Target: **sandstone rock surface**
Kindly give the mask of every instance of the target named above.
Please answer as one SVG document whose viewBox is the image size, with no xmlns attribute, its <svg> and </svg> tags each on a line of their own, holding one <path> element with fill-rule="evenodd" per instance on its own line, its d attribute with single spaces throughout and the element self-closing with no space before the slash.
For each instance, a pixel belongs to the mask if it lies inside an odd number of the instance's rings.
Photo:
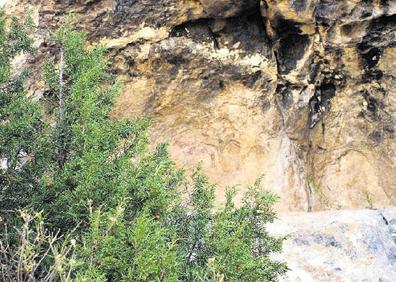
<svg viewBox="0 0 396 282">
<path fill-rule="evenodd" d="M 152 136 L 153 143 L 169 141 L 172 156 L 180 166 L 193 167 L 200 160 L 211 179 L 219 184 L 217 195 L 220 202 L 224 199 L 224 189 L 226 185 L 250 183 L 263 174 L 263 185 L 280 195 L 279 211 L 311 211 L 329 209 L 383 207 L 396 204 L 396 177 L 395 107 L 396 1 L 298 0 L 224 0 L 218 1 L 196 0 L 95 0 L 73 1 L 16 0 L 6 3 L 6 9 L 23 13 L 25 8 L 32 6 L 41 36 L 37 41 L 43 58 L 51 55 L 51 46 L 47 46 L 48 28 L 55 28 L 70 10 L 74 11 L 77 27 L 87 32 L 92 44 L 104 44 L 110 49 L 114 70 L 127 84 L 118 100 L 114 118 L 148 115 L 155 118 Z M 40 93 L 39 86 L 33 85 L 31 90 Z M 39 71 L 34 81 L 40 81 Z"/>
</svg>

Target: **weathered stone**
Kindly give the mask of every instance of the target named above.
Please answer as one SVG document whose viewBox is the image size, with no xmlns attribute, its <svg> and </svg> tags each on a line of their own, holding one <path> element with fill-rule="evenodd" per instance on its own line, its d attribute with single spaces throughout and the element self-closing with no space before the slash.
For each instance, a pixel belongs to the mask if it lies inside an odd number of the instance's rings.
<svg viewBox="0 0 396 282">
<path fill-rule="evenodd" d="M 102 44 L 108 47 L 114 71 L 126 82 L 123 92 L 118 98 L 112 117 L 153 116 L 155 121 L 151 137 L 153 145 L 163 141 L 169 142 L 171 155 L 178 165 L 191 169 L 202 159 L 204 170 L 217 185 L 216 195 L 219 203 L 224 200 L 226 185 L 252 183 L 258 176 L 263 175 L 263 186 L 281 196 L 276 208 L 281 214 L 291 211 L 315 211 L 327 209 L 351 209 L 384 207 L 396 204 L 396 142 L 395 135 L 396 99 L 396 1 L 336 0 L 88 0 L 0 0 L 8 11 L 21 15 L 30 7 L 39 30 L 34 42 L 40 51 L 34 59 L 24 56 L 13 62 L 16 68 L 29 63 L 33 76 L 29 91 L 39 98 L 44 91 L 39 63 L 54 54 L 53 46 L 48 45 L 49 32 L 58 26 L 69 10 L 73 10 L 77 20 L 74 25 L 80 30 L 86 31 L 91 45 Z M 289 236 L 282 255 L 291 269 L 284 281 L 394 281 L 396 265 L 396 211 L 392 209 L 376 210 L 301 213 L 283 216 L 270 228 L 275 233 Z"/>
<path fill-rule="evenodd" d="M 26 6 L 35 8 L 40 34 L 37 43 L 41 51 L 33 66 L 39 71 L 39 61 L 51 54 L 51 46 L 47 46 L 48 28 L 54 29 L 71 8 L 78 19 L 75 26 L 87 32 L 92 44 L 102 43 L 109 48 L 114 70 L 127 82 L 123 92 L 118 98 L 114 117 L 130 117 L 141 114 L 154 116 L 156 121 L 152 133 L 152 142 L 169 141 L 171 154 L 178 164 L 191 168 L 202 159 L 204 169 L 214 182 L 220 184 L 217 193 L 219 201 L 224 200 L 224 186 L 232 184 L 245 184 L 253 182 L 257 176 L 264 174 L 263 185 L 279 194 L 278 211 L 376 207 L 392 205 L 396 203 L 395 81 L 396 1 L 276 0 L 213 1 L 201 0 L 131 0 L 41 1 L 17 0 L 8 2 L 7 8 L 21 14 Z M 33 81 L 40 81 L 40 72 L 36 71 Z M 41 87 L 33 84 L 31 92 Z"/>
<path fill-rule="evenodd" d="M 259 0 L 219 0 L 215 1 L 209 0 L 198 0 L 203 6 L 206 13 L 208 17 L 215 18 L 223 18 L 236 16 L 243 13 L 251 10 L 257 8 L 259 4 Z"/>
<path fill-rule="evenodd" d="M 395 238 L 396 208 L 380 210 L 331 211 L 312 213 L 297 213 L 283 216 L 268 227 L 271 234 L 287 237 L 281 254 L 273 255 L 276 259 L 287 262 L 290 270 L 282 281 L 393 281 L 396 276 L 396 243 Z"/>
</svg>

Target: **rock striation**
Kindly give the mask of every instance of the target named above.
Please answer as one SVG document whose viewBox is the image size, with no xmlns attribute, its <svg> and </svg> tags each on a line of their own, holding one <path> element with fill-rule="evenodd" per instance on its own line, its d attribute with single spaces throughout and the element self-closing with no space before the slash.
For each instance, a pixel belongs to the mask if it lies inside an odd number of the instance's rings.
<svg viewBox="0 0 396 282">
<path fill-rule="evenodd" d="M 153 116 L 155 120 L 152 136 L 153 143 L 169 141 L 171 154 L 178 164 L 192 168 L 202 159 L 204 168 L 213 181 L 219 184 L 217 195 L 220 202 L 224 199 L 224 187 L 233 184 L 252 183 L 259 175 L 263 175 L 263 185 L 280 195 L 278 210 L 282 212 L 391 206 L 396 203 L 395 81 L 396 31 L 396 2 L 387 0 L 261 0 L 222 0 L 218 1 L 198 0 L 45 0 L 16 0 L 6 3 L 6 9 L 22 13 L 28 7 L 32 8 L 40 33 L 37 44 L 40 50 L 39 58 L 31 63 L 37 66 L 37 61 L 51 55 L 51 47 L 47 43 L 50 29 L 56 28 L 69 11 L 73 10 L 78 28 L 86 31 L 92 44 L 104 44 L 110 49 L 114 71 L 127 83 L 113 113 L 115 118 L 143 115 Z M 45 89 L 40 88 L 40 75 L 37 71 L 31 90 L 39 97 Z"/>
</svg>

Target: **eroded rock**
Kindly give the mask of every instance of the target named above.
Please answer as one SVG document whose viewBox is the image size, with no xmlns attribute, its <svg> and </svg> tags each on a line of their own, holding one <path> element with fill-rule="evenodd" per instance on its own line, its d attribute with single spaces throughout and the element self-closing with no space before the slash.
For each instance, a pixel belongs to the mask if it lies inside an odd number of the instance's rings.
<svg viewBox="0 0 396 282">
<path fill-rule="evenodd" d="M 91 44 L 104 44 L 110 49 L 114 71 L 127 82 L 113 114 L 115 118 L 149 114 L 156 119 L 152 135 L 153 142 L 169 141 L 172 156 L 178 164 L 192 168 L 202 159 L 204 168 L 213 181 L 220 185 L 217 192 L 219 201 L 224 200 L 224 186 L 237 183 L 244 184 L 253 182 L 257 176 L 264 174 L 263 184 L 281 197 L 278 207 L 279 211 L 377 207 L 396 204 L 395 79 L 395 23 L 396 1 L 276 0 L 213 1 L 201 0 L 141 0 L 32 1 L 18 0 L 9 2 L 7 8 L 22 13 L 24 8 L 31 5 L 35 9 L 39 28 L 39 58 L 51 56 L 47 28 L 54 29 L 71 8 L 78 20 L 75 24 L 81 30 L 87 31 Z M 33 65 L 39 70 L 39 59 Z M 40 81 L 39 71 L 37 75 L 33 81 Z M 39 86 L 32 85 L 32 92 Z"/>
<path fill-rule="evenodd" d="M 298 213 L 284 216 L 269 226 L 270 233 L 287 237 L 281 254 L 275 257 L 286 262 L 290 269 L 283 281 L 393 281 L 396 276 L 396 243 L 395 239 L 396 215 L 396 209 L 392 209 L 378 210 L 339 211 L 318 212 L 310 214 L 304 213 Z"/>
</svg>

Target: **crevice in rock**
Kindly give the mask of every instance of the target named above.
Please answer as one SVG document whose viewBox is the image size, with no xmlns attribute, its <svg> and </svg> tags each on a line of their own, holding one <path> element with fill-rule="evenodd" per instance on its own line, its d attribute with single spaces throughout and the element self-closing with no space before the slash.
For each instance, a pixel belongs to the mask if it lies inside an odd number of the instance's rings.
<svg viewBox="0 0 396 282">
<path fill-rule="evenodd" d="M 382 219 L 385 224 L 385 225 L 389 225 L 389 223 L 385 216 L 380 212 L 381 213 L 379 213 Z"/>
<path fill-rule="evenodd" d="M 215 49 L 219 49 L 223 47 L 232 48 L 237 44 L 239 49 L 241 49 L 246 52 L 257 53 L 262 53 L 267 42 L 267 37 L 264 28 L 263 20 L 260 13 L 259 6 L 257 5 L 256 9 L 248 9 L 238 16 L 223 18 L 203 18 L 195 20 L 187 21 L 172 28 L 170 32 L 170 37 L 185 37 L 190 38 L 196 42 L 203 42 L 212 43 Z"/>
<path fill-rule="evenodd" d="M 287 20 L 282 17 L 278 15 L 275 20 L 271 24 L 275 32 L 272 39 L 272 43 L 278 66 L 278 74 L 287 74 L 292 70 L 296 68 L 297 62 L 304 56 L 306 48 L 309 44 L 310 40 L 308 35 L 301 34 L 300 26 L 298 23 L 291 20 Z"/>
<path fill-rule="evenodd" d="M 361 94 L 365 100 L 365 108 L 362 112 L 363 117 L 365 117 L 369 122 L 378 121 L 381 119 L 379 112 L 379 110 L 381 106 L 379 102 L 375 97 L 371 96 L 370 92 L 367 90 L 362 90 Z"/>
<path fill-rule="evenodd" d="M 219 49 L 220 48 L 218 40 L 219 35 L 214 32 L 211 28 L 211 24 L 212 24 L 214 20 L 205 18 L 196 20 L 185 22 L 172 28 L 170 33 L 170 37 L 186 37 L 190 38 L 195 41 L 202 42 L 212 42 L 215 49 Z"/>
<path fill-rule="evenodd" d="M 332 82 L 324 82 L 318 87 L 316 87 L 314 94 L 309 101 L 309 109 L 308 124 L 308 128 L 310 129 L 314 128 L 317 123 L 321 120 L 323 115 L 325 111 L 329 109 L 331 100 L 336 94 L 336 85 Z"/>
<path fill-rule="evenodd" d="M 316 81 L 318 76 L 319 76 L 322 64 L 322 61 L 318 61 L 316 64 L 312 58 L 309 68 L 309 83 L 311 84 L 315 84 Z"/>
<path fill-rule="evenodd" d="M 336 86 L 331 82 L 327 82 L 329 83 L 324 83 L 319 87 L 321 95 L 321 106 L 327 108 L 330 104 L 330 100 L 335 96 L 336 90 Z"/>
<path fill-rule="evenodd" d="M 382 50 L 379 48 L 375 47 L 371 47 L 368 42 L 362 42 L 364 43 L 359 44 L 358 49 L 363 61 L 364 66 L 363 64 L 365 70 L 367 71 L 371 69 L 376 66 L 379 61 L 381 56 L 382 56 Z"/>
<path fill-rule="evenodd" d="M 277 15 L 274 21 L 271 23 L 277 34 L 278 38 L 286 37 L 291 34 L 299 34 L 301 33 L 300 24 L 292 20 L 284 19 L 281 15 Z"/>
<path fill-rule="evenodd" d="M 255 9 L 247 11 L 242 15 L 235 17 L 227 18 L 225 28 L 218 34 L 223 35 L 233 34 L 233 38 L 231 40 L 228 45 L 230 47 L 235 44 L 239 42 L 240 46 L 243 50 L 256 52 L 259 51 L 264 51 L 269 44 L 268 36 L 265 31 L 263 19 L 260 13 L 259 5 Z M 222 41 L 228 41 L 226 38 Z"/>
<path fill-rule="evenodd" d="M 376 68 L 378 63 L 381 58 L 384 49 L 390 47 L 395 46 L 396 44 L 391 34 L 394 29 L 394 24 L 396 21 L 396 15 L 384 15 L 372 21 L 366 36 L 363 37 L 362 42 L 357 45 L 357 49 L 360 56 L 364 73 L 362 78 L 364 82 L 369 82 L 375 80 L 381 80 L 383 77 L 383 72 Z"/>
<path fill-rule="evenodd" d="M 309 39 L 308 35 L 301 35 L 296 33 L 292 33 L 285 37 L 280 39 L 279 44 L 278 54 L 278 58 L 280 65 L 279 73 L 283 74 L 288 73 L 296 68 L 298 61 L 304 56 L 306 48 L 309 44 Z"/>
<path fill-rule="evenodd" d="M 198 0 L 198 1 L 204 9 L 208 17 L 215 18 L 226 18 L 232 16 L 237 17 L 241 15 L 245 15 L 256 8 L 259 4 L 260 0 L 248 0 L 226 1 L 218 1 Z"/>
<path fill-rule="evenodd" d="M 167 0 L 158 6 L 158 0 L 114 0 L 113 9 L 112 25 L 121 33 L 124 26 L 140 26 L 143 22 L 147 26 L 158 28 L 170 25 L 178 12 L 174 7 L 181 4 L 179 0 Z"/>
</svg>

